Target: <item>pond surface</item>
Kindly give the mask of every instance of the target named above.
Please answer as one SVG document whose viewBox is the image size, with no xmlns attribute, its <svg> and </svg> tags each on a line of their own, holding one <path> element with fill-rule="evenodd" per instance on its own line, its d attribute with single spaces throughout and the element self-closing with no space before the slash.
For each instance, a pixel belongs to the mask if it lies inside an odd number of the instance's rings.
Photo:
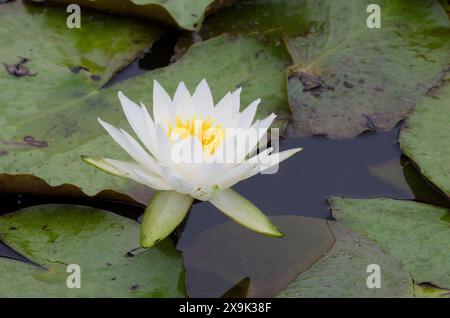
<svg viewBox="0 0 450 318">
<path fill-rule="evenodd" d="M 431 186 L 417 171 L 409 160 L 403 156 L 397 141 L 400 125 L 388 132 L 367 132 L 355 138 L 343 140 L 332 140 L 320 136 L 300 138 L 289 137 L 280 141 L 280 150 L 301 147 L 305 149 L 281 164 L 277 174 L 259 175 L 239 183 L 234 188 L 271 216 L 286 215 L 294 215 L 325 219 L 331 219 L 327 198 L 334 195 L 362 198 L 377 197 L 389 197 L 399 199 L 412 200 L 450 207 L 449 201 Z M 129 204 L 121 202 L 98 200 L 86 198 L 78 200 L 55 197 L 47 197 L 25 194 L 0 194 L 2 213 L 12 212 L 29 206 L 53 203 L 64 203 L 86 205 L 109 210 L 139 220 L 145 208 L 138 204 Z M 184 230 L 178 240 L 177 249 L 189 253 L 188 248 L 199 235 L 214 226 L 230 220 L 208 202 L 197 202 L 193 206 Z M 173 32 L 162 38 L 144 58 L 137 60 L 112 79 L 108 86 L 151 69 L 167 65 L 171 61 L 167 52 L 173 48 L 179 35 Z M 209 288 L 219 294 L 229 288 L 229 282 L 223 282 L 219 279 L 200 273 L 203 278 L 202 292 L 197 293 L 194 280 L 189 289 L 192 296 L 199 295 L 217 296 L 217 294 L 203 292 Z M 0 242 L 0 256 L 15 258 L 23 261 L 27 260 Z M 187 273 L 193 277 L 201 277 L 193 269 L 186 267 Z M 200 253 L 207 259 L 208 251 L 203 249 Z"/>
</svg>

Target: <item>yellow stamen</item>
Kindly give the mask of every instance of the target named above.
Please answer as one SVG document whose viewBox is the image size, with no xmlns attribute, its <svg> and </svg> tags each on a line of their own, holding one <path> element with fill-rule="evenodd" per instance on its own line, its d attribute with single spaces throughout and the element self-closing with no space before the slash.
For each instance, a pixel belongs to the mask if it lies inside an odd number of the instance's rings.
<svg viewBox="0 0 450 318">
<path fill-rule="evenodd" d="M 213 120 L 209 117 L 202 119 L 197 119 L 197 115 L 193 115 L 192 119 L 188 116 L 183 123 L 182 118 L 178 115 L 173 123 L 167 121 L 168 130 L 167 131 L 168 135 L 171 140 L 181 139 L 185 139 L 191 136 L 197 137 L 200 142 L 201 142 L 204 152 L 210 155 L 214 154 L 216 150 L 222 142 L 225 136 L 225 129 L 219 124 L 215 125 Z"/>
</svg>

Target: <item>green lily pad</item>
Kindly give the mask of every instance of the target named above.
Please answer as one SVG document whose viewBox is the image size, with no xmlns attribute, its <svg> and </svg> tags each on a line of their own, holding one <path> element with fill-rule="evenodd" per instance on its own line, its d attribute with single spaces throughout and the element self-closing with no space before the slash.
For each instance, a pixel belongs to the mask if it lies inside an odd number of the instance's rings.
<svg viewBox="0 0 450 318">
<path fill-rule="evenodd" d="M 49 0 L 52 1 L 69 4 L 73 3 L 102 10 L 124 13 L 148 17 L 188 30 L 195 30 L 199 28 L 205 16 L 218 10 L 222 7 L 233 3 L 235 0 L 145 0 L 55 0 Z M 37 2 L 42 0 L 33 0 Z"/>
<path fill-rule="evenodd" d="M 192 244 L 182 248 L 184 263 L 186 270 L 186 286 L 188 293 L 191 297 L 219 297 L 224 294 L 230 296 L 229 290 L 241 290 L 240 295 L 244 294 L 248 297 L 272 297 L 281 291 L 301 273 L 306 270 L 326 253 L 335 242 L 326 220 L 295 216 L 274 216 L 270 218 L 286 236 L 282 238 L 275 238 L 267 237 L 251 232 L 232 222 L 224 223 L 204 231 Z"/>
<path fill-rule="evenodd" d="M 131 132 L 118 100 L 117 93 L 120 89 L 129 97 L 137 102 L 142 101 L 151 108 L 153 80 L 157 80 L 173 95 L 178 82 L 183 80 L 191 90 L 205 77 L 208 81 L 216 102 L 228 92 L 238 86 L 242 87 L 241 105 L 244 107 L 257 98 L 263 99 L 256 115 L 259 119 L 273 112 L 278 113 L 278 121 L 273 125 L 283 128 L 288 118 L 288 108 L 285 66 L 290 63 L 290 58 L 276 31 L 265 36 L 232 37 L 225 35 L 192 47 L 181 60 L 164 68 L 154 70 L 115 85 L 107 89 L 93 91 L 87 96 L 70 99 L 57 103 L 53 108 L 51 103 L 45 112 L 33 112 L 36 104 L 23 102 L 24 112 L 11 111 L 7 103 L 7 113 L 0 111 L 7 125 L 1 136 L 6 140 L 21 140 L 26 136 L 33 136 L 34 140 L 46 142 L 46 147 L 38 147 L 27 144 L 2 144 L 3 154 L 0 158 L 0 169 L 6 178 L 15 175 L 31 174 L 42 179 L 54 188 L 67 184 L 75 186 L 88 195 L 95 195 L 109 189 L 124 194 L 146 205 L 150 196 L 149 189 L 136 183 L 104 173 L 83 162 L 80 156 L 105 157 L 129 160 L 126 154 L 109 136 L 97 122 L 98 117 Z M 27 183 L 16 185 L 5 182 L 0 183 L 8 187 L 26 189 Z M 32 191 L 40 193 L 41 188 L 35 187 Z M 38 77 L 29 77 L 31 81 Z M 25 116 L 26 110 L 30 114 Z"/>
<path fill-rule="evenodd" d="M 182 52 L 189 42 L 209 38 L 226 31 L 239 34 L 276 28 L 280 28 L 294 62 L 291 68 L 288 87 L 295 131 L 301 135 L 323 134 L 332 137 L 353 137 L 366 130 L 374 128 L 389 130 L 410 113 L 414 106 L 438 80 L 449 61 L 450 41 L 450 23 L 444 10 L 434 0 L 377 0 L 326 0 L 284 1 L 280 0 L 260 1 L 243 0 L 232 7 L 221 11 L 207 20 L 197 36 L 184 38 L 178 45 L 178 50 Z M 381 29 L 368 29 L 366 22 L 369 15 L 366 11 L 368 4 L 378 4 L 381 9 Z"/>
<path fill-rule="evenodd" d="M 448 209 L 442 208 L 420 203 L 383 198 L 373 199 L 352 199 L 333 197 L 330 201 L 333 214 L 337 220 L 354 231 L 373 240 L 388 252 L 399 260 L 410 274 L 415 283 L 429 283 L 439 287 L 448 289 L 450 285 L 450 217 Z"/>
<path fill-rule="evenodd" d="M 41 193 L 51 191 L 48 184 L 42 184 L 28 176 L 34 173 L 28 166 L 33 166 L 38 158 L 45 159 L 42 155 L 50 150 L 58 139 L 75 147 L 79 144 L 73 137 L 79 136 L 81 127 L 76 117 L 65 112 L 65 108 L 75 101 L 95 92 L 119 70 L 132 61 L 154 42 L 162 33 L 159 28 L 151 24 L 97 13 L 83 12 L 83 27 L 79 29 L 69 29 L 66 25 L 67 13 L 61 8 L 47 7 L 15 1 L 0 5 L 0 19 L 2 23 L 0 30 L 1 47 L 0 58 L 0 82 L 1 91 L 0 98 L 0 124 L 2 131 L 0 138 L 0 182 L 2 191 L 33 192 Z M 44 125 L 39 124 L 41 118 L 52 117 L 52 121 L 46 121 Z M 28 159 L 15 157 L 28 151 Z M 48 166 L 44 168 L 51 176 L 53 167 Z M 41 132 L 38 137 L 34 130 L 35 126 Z M 77 193 L 72 189 L 64 189 L 65 192 Z M 12 177 L 20 174 L 20 179 Z"/>
<path fill-rule="evenodd" d="M 430 180 L 448 197 L 450 197 L 450 166 L 449 162 L 450 154 L 450 131 L 449 127 L 450 109 L 450 85 L 444 85 L 435 95 L 426 97 L 416 108 L 414 112 L 408 119 L 400 134 L 400 142 L 401 148 L 407 156 L 411 158 L 418 166 L 422 174 Z"/>
<path fill-rule="evenodd" d="M 133 253 L 139 246 L 139 236 L 140 226 L 136 221 L 108 212 L 84 207 L 57 205 L 50 205 L 30 208 L 0 217 L 0 237 L 2 241 L 35 263 L 34 265 L 0 257 L 0 275 L 2 279 L 0 290 L 0 297 L 183 297 L 183 273 L 180 255 L 169 240 L 165 240 L 153 248 L 137 254 Z M 67 269 L 69 264 L 77 264 L 80 268 L 80 288 L 67 288 L 66 281 L 73 271 L 68 273 Z"/>
<path fill-rule="evenodd" d="M 283 298 L 297 298 L 301 297 L 312 298 L 343 298 L 348 297 L 353 298 L 362 297 L 366 298 L 383 297 L 413 297 L 413 286 L 410 276 L 404 269 L 397 259 L 387 253 L 372 241 L 353 232 L 335 222 L 329 222 L 330 228 L 333 232 L 336 242 L 331 250 L 308 270 L 301 275 L 277 296 Z M 368 288 L 367 279 L 373 272 L 367 272 L 367 267 L 372 264 L 380 265 L 380 288 Z"/>
</svg>

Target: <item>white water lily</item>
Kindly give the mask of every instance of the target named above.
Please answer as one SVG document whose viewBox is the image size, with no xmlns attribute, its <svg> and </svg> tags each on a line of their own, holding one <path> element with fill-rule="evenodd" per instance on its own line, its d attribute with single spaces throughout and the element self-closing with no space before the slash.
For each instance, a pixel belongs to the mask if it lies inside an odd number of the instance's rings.
<svg viewBox="0 0 450 318">
<path fill-rule="evenodd" d="M 168 236 L 185 217 L 195 199 L 210 202 L 229 217 L 252 230 L 270 236 L 281 237 L 282 235 L 264 214 L 255 205 L 230 188 L 235 184 L 275 165 L 302 149 L 291 149 L 280 153 L 272 154 L 273 149 L 269 148 L 256 155 L 254 150 L 262 136 L 255 140 L 247 140 L 247 149 L 226 149 L 228 128 L 249 128 L 267 131 L 276 116 L 273 114 L 262 120 L 253 121 L 260 100 L 255 100 L 240 113 L 240 89 L 226 95 L 215 106 L 210 89 L 206 81 L 202 80 L 192 96 L 182 81 L 179 85 L 172 100 L 166 91 L 155 80 L 153 90 L 153 118 L 149 113 L 144 104 L 138 105 L 128 98 L 122 92 L 118 93 L 126 118 L 140 141 L 140 143 L 125 131 L 117 128 L 99 119 L 100 123 L 117 143 L 129 154 L 134 161 L 125 162 L 107 158 L 95 158 L 83 157 L 84 160 L 102 170 L 117 176 L 128 178 L 157 190 L 147 207 L 142 224 L 141 243 L 143 247 L 149 247 Z M 190 149 L 202 158 L 209 158 L 208 162 L 177 162 L 173 157 L 175 147 Z M 225 152 L 234 151 L 238 154 L 235 161 L 231 163 L 219 160 L 219 155 Z"/>
</svg>

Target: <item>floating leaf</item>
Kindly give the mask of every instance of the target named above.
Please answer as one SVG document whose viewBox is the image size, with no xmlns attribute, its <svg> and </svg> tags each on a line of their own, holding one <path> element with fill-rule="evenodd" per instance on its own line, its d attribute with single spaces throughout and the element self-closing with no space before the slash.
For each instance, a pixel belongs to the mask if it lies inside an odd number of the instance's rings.
<svg viewBox="0 0 450 318">
<path fill-rule="evenodd" d="M 373 199 L 350 199 L 335 197 L 330 199 L 333 214 L 337 220 L 354 231 L 373 240 L 401 262 L 406 270 L 410 273 L 415 283 L 429 283 L 442 288 L 450 288 L 450 241 L 449 210 L 421 203 L 383 198 Z"/>
<path fill-rule="evenodd" d="M 434 183 L 445 194 L 450 198 L 450 128 L 450 85 L 444 85 L 435 96 L 429 96 L 425 98 L 421 104 L 417 106 L 414 112 L 407 121 L 400 134 L 400 145 L 405 154 L 413 160 L 419 167 L 421 173 Z"/>
<path fill-rule="evenodd" d="M 58 0 L 49 0 L 69 4 L 74 3 L 89 7 L 102 10 L 119 12 L 124 13 L 149 17 L 188 30 L 195 30 L 200 27 L 205 15 L 212 13 L 224 6 L 229 5 L 236 0 L 147 0 Z M 41 0 L 33 0 L 36 1 L 43 1 Z"/>
<path fill-rule="evenodd" d="M 244 288 L 248 293 L 248 297 L 272 297 L 282 290 L 301 273 L 306 270 L 328 251 L 334 243 L 333 236 L 325 220 L 294 216 L 275 216 L 270 219 L 286 235 L 282 238 L 275 238 L 267 237 L 251 232 L 232 222 L 228 222 L 209 229 L 203 233 L 190 245 L 183 249 L 184 265 L 186 269 L 186 286 L 191 297 L 218 297 L 236 285 L 250 284 Z"/>
<path fill-rule="evenodd" d="M 2 280 L 0 291 L 0 297 L 184 297 L 181 257 L 169 240 L 165 240 L 153 248 L 142 252 L 136 255 L 132 253 L 139 245 L 139 236 L 140 226 L 136 221 L 105 211 L 82 207 L 58 205 L 50 205 L 30 208 L 0 217 L 0 237 L 5 243 L 37 264 L 29 264 L 6 258 L 0 258 L 0 276 Z M 66 273 L 69 264 L 76 264 L 80 266 L 80 278 L 81 288 L 67 288 L 66 281 L 71 272 Z"/>
<path fill-rule="evenodd" d="M 15 1 L 0 6 L 0 19 L 2 23 L 0 30 L 0 63 L 6 64 L 0 68 L 0 123 L 2 130 L 0 134 L 0 172 L 6 173 L 0 176 L 0 184 L 3 191 L 43 192 L 36 180 L 22 175 L 20 179 L 11 178 L 11 175 L 34 173 L 27 166 L 33 166 L 39 157 L 45 160 L 42 154 L 54 147 L 55 139 L 62 139 L 76 147 L 79 142 L 75 137 L 80 134 L 80 126 L 76 116 L 67 113 L 63 107 L 96 91 L 119 70 L 137 57 L 160 36 L 161 30 L 151 24 L 118 17 L 112 18 L 106 15 L 87 12 L 83 14 L 83 27 L 79 29 L 69 29 L 66 25 L 67 13 L 60 8 L 46 7 Z M 28 159 L 15 157 L 29 150 Z M 41 126 L 41 118 L 52 117 L 52 121 L 47 121 Z M 53 166 L 45 166 L 44 170 L 51 174 Z M 26 72 L 26 76 L 17 76 L 16 72 Z M 40 136 L 33 135 L 37 130 L 41 131 Z M 65 171 L 69 163 L 64 163 Z"/>
<path fill-rule="evenodd" d="M 302 135 L 324 134 L 330 137 L 353 137 L 366 130 L 374 128 L 388 130 L 408 115 L 415 105 L 438 80 L 446 66 L 450 61 L 448 53 L 450 49 L 450 23 L 444 10 L 434 0 L 326 0 L 284 1 L 280 0 L 260 1 L 243 0 L 232 7 L 221 11 L 207 20 L 198 35 L 192 38 L 196 41 L 215 36 L 225 31 L 240 34 L 255 31 L 263 31 L 280 27 L 295 64 L 291 69 L 288 87 L 295 131 Z M 366 21 L 370 14 L 366 10 L 369 4 L 378 4 L 381 9 L 381 29 L 368 29 Z M 181 52 L 192 40 L 186 37 L 177 46 Z"/>
<path fill-rule="evenodd" d="M 277 296 L 284 298 L 304 297 L 309 298 L 341 298 L 348 297 L 353 298 L 362 297 L 366 298 L 383 297 L 413 297 L 413 287 L 411 278 L 398 261 L 379 247 L 373 241 L 354 233 L 337 223 L 329 222 L 330 227 L 335 237 L 336 242 L 331 250 L 307 271 L 302 274 Z M 380 266 L 381 288 L 368 288 L 367 279 L 372 272 L 366 272 L 369 264 L 376 264 Z"/>
<path fill-rule="evenodd" d="M 279 115 L 276 127 L 284 127 L 288 117 L 288 103 L 287 99 L 285 66 L 290 63 L 290 58 L 277 33 L 273 32 L 265 36 L 231 37 L 225 35 L 195 46 L 178 62 L 167 67 L 148 72 L 101 91 L 93 91 L 89 95 L 76 99 L 67 99 L 63 102 L 54 103 L 47 97 L 46 111 L 35 112 L 35 103 L 21 103 L 22 111 L 9 112 L 11 100 L 6 99 L 6 112 L 1 113 L 8 129 L 2 131 L 2 140 L 20 140 L 25 136 L 33 136 L 34 141 L 46 142 L 46 147 L 38 147 L 25 143 L 0 145 L 4 155 L 0 156 L 0 172 L 12 175 L 32 174 L 44 180 L 51 186 L 70 184 L 82 189 L 87 195 L 94 195 L 104 190 L 111 190 L 125 194 L 146 205 L 150 196 L 148 188 L 121 178 L 115 177 L 93 168 L 82 161 L 80 157 L 86 155 L 93 157 L 106 157 L 129 160 L 125 153 L 118 147 L 97 122 L 98 116 L 118 127 L 131 131 L 121 109 L 117 94 L 119 89 L 134 101 L 143 101 L 147 106 L 151 106 L 152 94 L 152 83 L 155 78 L 173 95 L 178 82 L 183 80 L 191 90 L 205 77 L 213 92 L 216 102 L 229 91 L 238 86 L 243 87 L 241 103 L 241 107 L 245 107 L 252 101 L 258 98 L 262 99 L 256 116 L 261 119 L 274 111 Z M 26 190 L 27 183 L 12 184 L 4 182 L 3 185 Z M 37 76 L 25 78 L 30 81 L 39 79 Z M 32 190 L 39 193 L 40 187 Z"/>
</svg>

